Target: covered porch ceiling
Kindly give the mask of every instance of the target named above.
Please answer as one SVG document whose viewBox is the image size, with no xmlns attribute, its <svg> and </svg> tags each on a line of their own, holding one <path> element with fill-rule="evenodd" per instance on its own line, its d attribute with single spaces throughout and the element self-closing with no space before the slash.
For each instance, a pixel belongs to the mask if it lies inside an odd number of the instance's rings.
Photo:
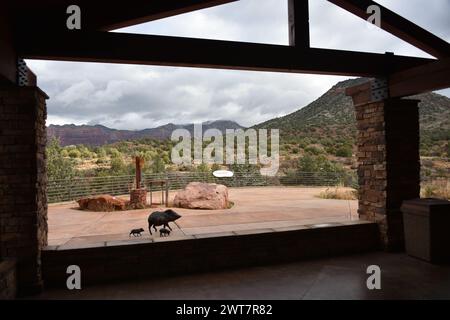
<svg viewBox="0 0 450 320">
<path fill-rule="evenodd" d="M 381 28 L 431 55 L 437 59 L 400 56 L 389 53 L 384 54 L 328 49 L 311 48 L 309 41 L 309 23 L 308 0 L 288 0 L 290 46 L 163 36 L 108 32 L 111 30 L 236 1 L 231 0 L 129 0 L 125 2 L 74 0 L 19 0 L 11 3 L 10 8 L 13 19 L 15 45 L 19 56 L 31 59 L 118 63 L 264 71 L 376 77 L 388 78 L 392 98 L 450 87 L 450 44 L 399 15 L 371 0 L 328 0 L 331 5 L 336 5 L 364 19 L 368 19 L 367 6 L 378 5 L 381 10 Z M 82 17 L 82 30 L 70 30 L 66 29 L 67 7 L 74 4 L 80 6 Z"/>
</svg>

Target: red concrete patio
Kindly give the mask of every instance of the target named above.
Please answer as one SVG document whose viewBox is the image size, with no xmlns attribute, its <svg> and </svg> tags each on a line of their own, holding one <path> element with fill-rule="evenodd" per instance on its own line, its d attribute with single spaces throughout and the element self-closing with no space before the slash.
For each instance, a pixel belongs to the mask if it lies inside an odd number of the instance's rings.
<svg viewBox="0 0 450 320">
<path fill-rule="evenodd" d="M 78 206 L 76 202 L 49 205 L 48 214 L 49 233 L 48 238 L 49 246 L 56 246 L 60 249 L 80 248 L 138 242 L 155 242 L 208 237 L 222 235 L 242 234 L 256 232 L 265 232 L 321 226 L 323 224 L 347 222 L 353 220 L 358 220 L 356 200 L 335 200 L 321 199 L 316 197 L 327 188 L 281 187 L 251 187 L 247 188 L 229 188 L 230 199 L 235 203 L 231 209 L 223 210 L 202 210 L 176 209 L 183 217 L 171 224 L 173 231 L 169 238 L 162 238 L 157 234 L 149 235 L 147 228 L 147 218 L 150 212 L 159 208 L 113 212 L 91 212 L 78 210 Z M 129 237 L 130 230 L 141 227 L 146 230 L 142 237 Z M 169 203 L 173 198 L 176 192 L 170 192 Z"/>
</svg>

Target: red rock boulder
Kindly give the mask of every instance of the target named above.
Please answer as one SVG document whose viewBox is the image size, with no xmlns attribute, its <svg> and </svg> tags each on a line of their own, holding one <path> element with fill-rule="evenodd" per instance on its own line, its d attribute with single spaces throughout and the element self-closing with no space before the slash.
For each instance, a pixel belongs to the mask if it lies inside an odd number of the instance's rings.
<svg viewBox="0 0 450 320">
<path fill-rule="evenodd" d="M 102 212 L 116 211 L 125 210 L 127 205 L 127 201 L 110 195 L 99 195 L 97 196 L 93 196 L 81 199 L 77 201 L 79 205 L 80 209 L 84 210 Z"/>
<path fill-rule="evenodd" d="M 182 208 L 195 209 L 207 209 L 211 210 L 220 209 L 225 209 L 229 208 L 228 190 L 226 186 L 218 184 L 212 184 L 196 182 L 192 182 L 187 185 L 185 189 L 178 192 L 174 199 L 174 206 Z"/>
</svg>

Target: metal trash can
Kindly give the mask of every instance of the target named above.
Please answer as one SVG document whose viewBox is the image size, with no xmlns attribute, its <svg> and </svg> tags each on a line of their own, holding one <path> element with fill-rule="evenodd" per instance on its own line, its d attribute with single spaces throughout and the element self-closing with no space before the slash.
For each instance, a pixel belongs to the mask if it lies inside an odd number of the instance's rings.
<svg viewBox="0 0 450 320">
<path fill-rule="evenodd" d="M 417 199 L 404 201 L 401 208 L 403 214 L 405 241 L 406 251 L 408 255 L 434 263 L 450 262 L 450 201 L 430 198 L 424 199 Z"/>
</svg>

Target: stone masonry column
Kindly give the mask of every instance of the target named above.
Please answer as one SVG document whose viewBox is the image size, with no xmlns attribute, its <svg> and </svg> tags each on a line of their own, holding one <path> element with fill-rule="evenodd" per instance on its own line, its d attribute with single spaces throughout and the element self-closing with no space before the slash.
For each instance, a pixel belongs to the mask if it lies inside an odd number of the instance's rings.
<svg viewBox="0 0 450 320">
<path fill-rule="evenodd" d="M 1 238 L 0 243 L 1 255 L 5 258 L 14 258 L 17 262 L 17 276 L 19 295 L 24 295 L 39 292 L 42 288 L 41 265 L 41 249 L 47 245 L 47 206 L 46 187 L 47 183 L 45 150 L 46 140 L 46 94 L 36 87 L 5 86 L 0 88 L 0 228 Z"/>
<path fill-rule="evenodd" d="M 352 88 L 346 93 L 352 95 L 355 107 L 358 133 L 357 142 L 358 153 L 359 203 L 359 215 L 361 219 L 378 222 L 382 246 L 387 250 L 391 251 L 404 250 L 403 218 L 400 209 L 402 201 L 420 197 L 420 168 L 419 145 L 419 123 L 418 100 L 410 100 L 386 98 L 373 101 L 374 93 L 370 93 L 371 87 L 363 86 L 356 90 Z"/>
</svg>

